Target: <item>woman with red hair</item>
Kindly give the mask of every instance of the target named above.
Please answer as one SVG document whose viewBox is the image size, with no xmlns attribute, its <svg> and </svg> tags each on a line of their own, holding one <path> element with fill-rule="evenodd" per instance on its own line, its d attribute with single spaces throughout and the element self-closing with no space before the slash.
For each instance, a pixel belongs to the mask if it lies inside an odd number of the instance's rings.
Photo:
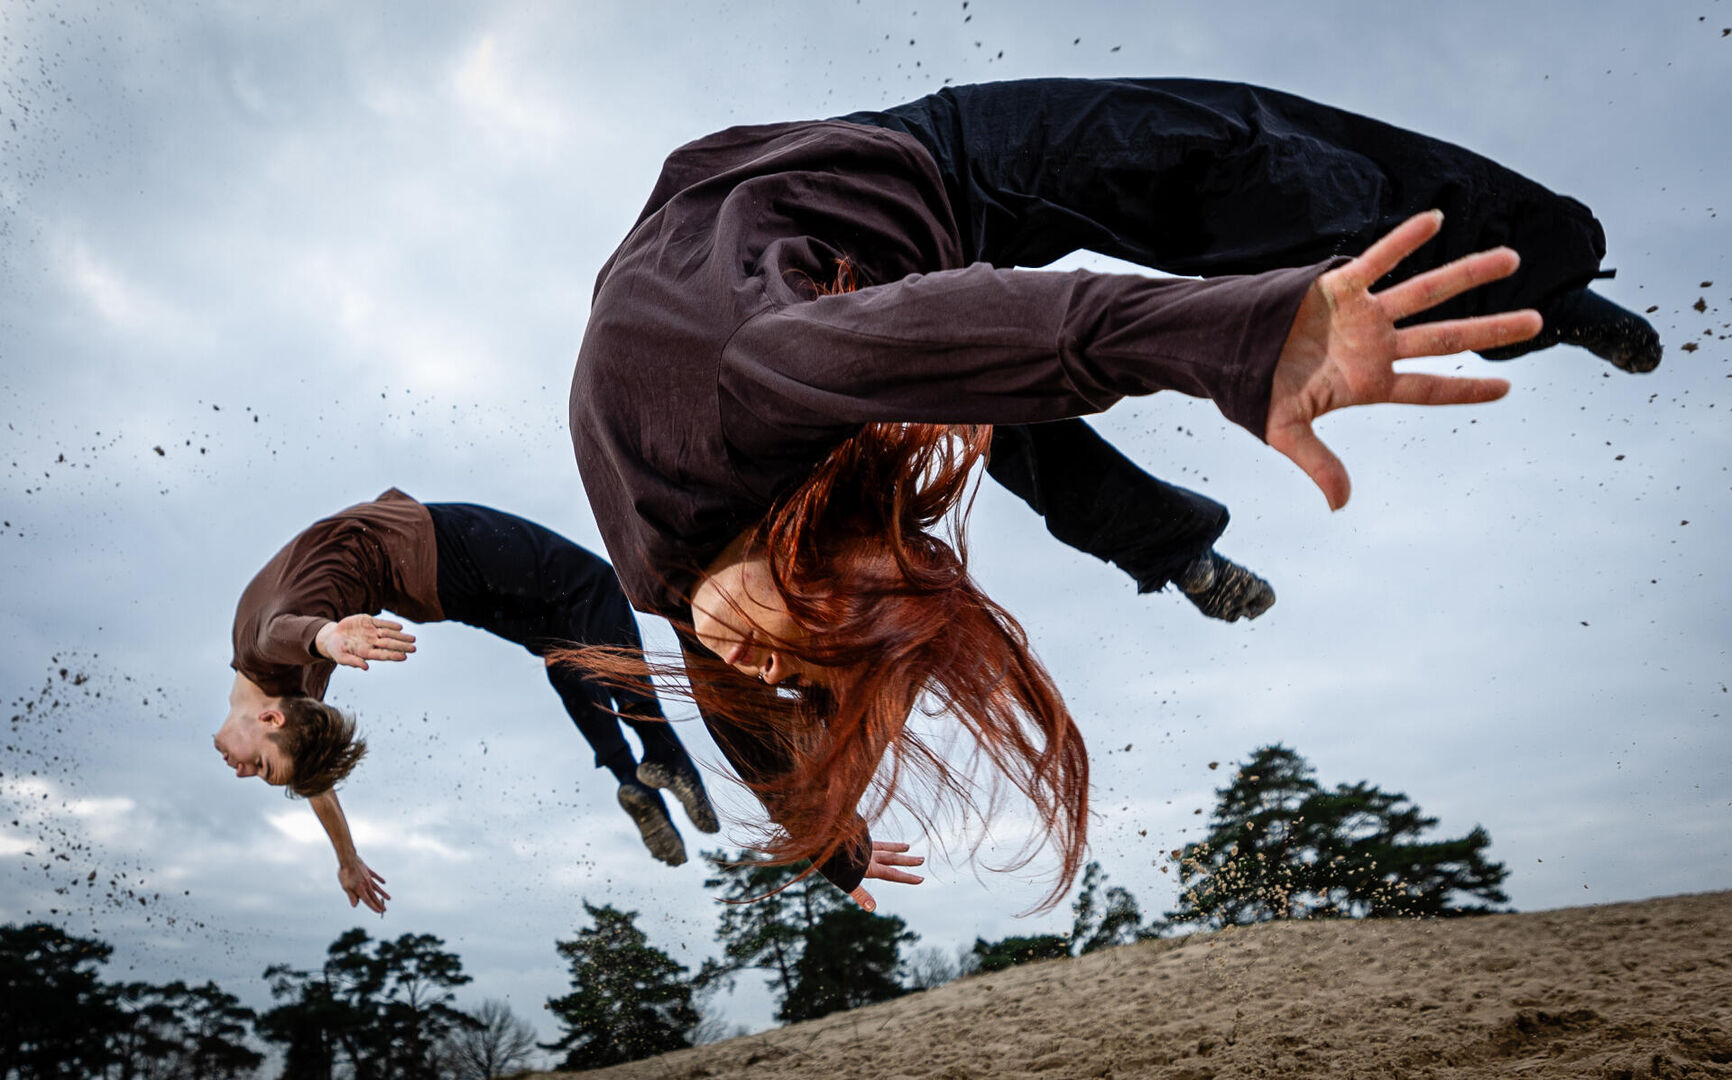
<svg viewBox="0 0 1732 1080">
<path fill-rule="evenodd" d="M 1016 622 L 968 577 L 961 534 L 968 477 L 1003 438 L 1022 436 L 1048 486 L 1100 489 L 1064 512 L 1099 519 L 1136 510 L 1102 481 L 1099 438 L 1050 439 L 1125 396 L 1171 389 L 1214 399 L 1223 414 L 1295 461 L 1339 508 L 1348 498 L 1347 472 L 1311 429 L 1325 412 L 1366 403 L 1457 404 L 1501 398 L 1507 382 L 1395 371 L 1394 361 L 1473 349 L 1501 358 L 1560 341 L 1582 345 L 1628 371 L 1657 365 L 1660 345 L 1646 322 L 1586 290 L 1604 252 L 1603 234 L 1588 209 L 1464 149 L 1272 90 L 1192 80 L 1040 80 L 950 89 L 900 108 L 833 120 L 732 128 L 671 154 L 636 226 L 601 271 L 570 397 L 573 443 L 596 518 L 629 599 L 679 629 L 690 690 L 722 748 L 778 826 L 762 846 L 776 860 L 806 859 L 869 908 L 863 878 L 914 882 L 905 845 L 871 844 L 864 824 L 919 780 L 918 811 L 945 794 L 990 814 L 1001 780 L 1030 799 L 1059 857 L 1054 903 L 1081 865 L 1088 803 L 1087 756 L 1069 712 Z M 1198 279 L 1023 271 L 1082 247 Z M 971 752 L 921 742 L 906 726 L 914 707 L 958 720 Z M 642 667 L 590 650 L 577 661 L 619 676 Z"/>
</svg>

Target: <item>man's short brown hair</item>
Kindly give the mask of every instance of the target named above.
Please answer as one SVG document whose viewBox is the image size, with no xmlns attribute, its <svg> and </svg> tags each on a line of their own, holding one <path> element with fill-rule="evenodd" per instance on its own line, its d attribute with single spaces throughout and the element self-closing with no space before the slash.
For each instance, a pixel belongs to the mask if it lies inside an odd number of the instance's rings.
<svg viewBox="0 0 1732 1080">
<path fill-rule="evenodd" d="M 357 738 L 354 719 L 335 707 L 308 696 L 285 696 L 280 700 L 285 722 L 281 729 L 270 736 L 292 763 L 287 788 L 295 795 L 308 798 L 328 792 L 349 774 L 366 752 L 365 740 Z"/>
</svg>

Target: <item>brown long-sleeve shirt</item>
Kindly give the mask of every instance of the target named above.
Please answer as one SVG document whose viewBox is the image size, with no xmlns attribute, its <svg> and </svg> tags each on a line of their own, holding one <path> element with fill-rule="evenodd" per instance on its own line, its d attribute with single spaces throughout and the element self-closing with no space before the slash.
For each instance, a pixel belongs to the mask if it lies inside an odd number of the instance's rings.
<svg viewBox="0 0 1732 1080">
<path fill-rule="evenodd" d="M 234 622 L 232 667 L 273 696 L 304 695 L 322 699 L 335 664 L 312 651 L 315 637 L 324 624 L 357 613 L 376 614 L 387 609 L 415 622 L 435 622 L 444 619 L 437 588 L 437 550 L 432 520 L 424 505 L 393 487 L 373 501 L 352 506 L 313 524 L 284 546 L 249 583 L 238 604 Z"/>
<path fill-rule="evenodd" d="M 931 156 L 911 136 L 848 122 L 824 121 L 728 129 L 675 150 L 632 233 L 601 270 L 569 400 L 574 448 L 593 511 L 627 595 L 639 610 L 678 617 L 695 575 L 842 440 L 869 422 L 1030 423 L 1100 412 L 1124 396 L 1170 389 L 1212 398 L 1229 418 L 1262 437 L 1273 367 L 1304 292 L 1322 266 L 1205 281 L 998 269 L 985 264 L 965 265 L 952 209 Z M 851 259 L 865 287 L 851 293 L 818 297 L 807 282 L 832 279 L 838 258 Z"/>
</svg>

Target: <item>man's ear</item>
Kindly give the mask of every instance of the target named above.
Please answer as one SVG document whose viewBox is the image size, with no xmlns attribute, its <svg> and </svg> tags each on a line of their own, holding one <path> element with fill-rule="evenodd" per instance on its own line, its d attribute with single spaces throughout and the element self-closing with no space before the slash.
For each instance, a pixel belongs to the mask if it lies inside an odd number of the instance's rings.
<svg viewBox="0 0 1732 1080">
<path fill-rule="evenodd" d="M 274 705 L 270 705 L 261 710 L 258 716 L 258 721 L 270 728 L 281 730 L 286 723 L 286 718 L 282 710 Z"/>
</svg>

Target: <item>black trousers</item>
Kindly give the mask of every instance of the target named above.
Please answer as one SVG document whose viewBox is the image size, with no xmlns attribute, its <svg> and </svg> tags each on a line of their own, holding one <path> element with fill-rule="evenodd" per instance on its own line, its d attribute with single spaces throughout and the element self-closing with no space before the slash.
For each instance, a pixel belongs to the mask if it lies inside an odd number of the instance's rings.
<svg viewBox="0 0 1732 1080">
<path fill-rule="evenodd" d="M 609 563 L 547 528 L 513 515 L 474 504 L 429 503 L 437 545 L 437 591 L 446 617 L 487 631 L 520 645 L 539 657 L 564 642 L 617 645 L 642 650 L 638 626 Z M 639 689 L 611 689 L 561 667 L 548 667 L 547 676 L 577 728 L 593 749 L 597 766 L 628 769 L 635 762 L 614 709 L 641 739 L 645 759 L 680 763 L 688 760 L 646 678 Z"/>
<path fill-rule="evenodd" d="M 931 151 L 947 189 L 969 259 L 999 266 L 1041 266 L 1082 248 L 1173 274 L 1204 276 L 1258 272 L 1357 254 L 1403 219 L 1432 207 L 1445 211 L 1443 232 L 1389 275 L 1396 281 L 1490 246 L 1510 245 L 1523 257 L 1519 272 L 1441 304 L 1419 319 L 1453 318 L 1533 306 L 1596 277 L 1604 250 L 1603 230 L 1586 207 L 1461 147 L 1285 93 L 1241 84 L 1189 79 L 1090 80 L 1042 79 L 955 87 L 889 110 L 856 112 L 840 119 L 906 132 Z M 1228 519 L 1224 506 L 1163 482 L 1130 463 L 1079 419 L 998 431 L 988 473 L 1036 509 L 1059 540 L 1124 567 L 1145 590 L 1158 587 L 1218 538 Z"/>
</svg>

